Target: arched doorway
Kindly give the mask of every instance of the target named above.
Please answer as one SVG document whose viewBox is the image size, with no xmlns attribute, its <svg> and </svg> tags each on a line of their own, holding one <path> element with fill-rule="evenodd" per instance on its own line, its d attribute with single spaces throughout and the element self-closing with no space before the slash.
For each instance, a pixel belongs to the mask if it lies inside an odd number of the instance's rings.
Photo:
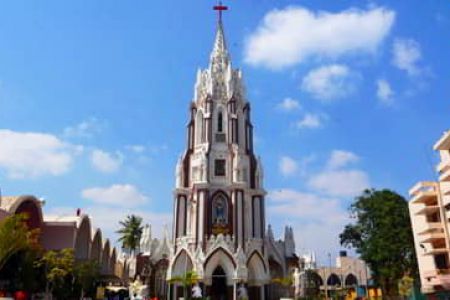
<svg viewBox="0 0 450 300">
<path fill-rule="evenodd" d="M 262 255 L 258 251 L 254 251 L 251 255 L 247 262 L 248 274 L 248 282 L 247 280 L 248 288 L 248 298 L 252 300 L 264 300 L 264 285 L 268 283 L 268 276 L 265 264 Z"/>
<path fill-rule="evenodd" d="M 186 293 L 190 292 L 185 289 L 183 285 L 183 278 L 186 278 L 187 274 L 193 270 L 193 265 L 192 260 L 190 256 L 187 251 L 183 249 L 178 254 L 174 262 L 172 263 L 170 275 L 170 279 L 174 280 L 170 285 L 170 295 L 169 299 L 177 299 L 181 297 L 187 298 Z"/>
<path fill-rule="evenodd" d="M 227 294 L 227 277 L 225 272 L 221 266 L 217 266 L 213 273 L 212 274 L 212 283 L 210 297 L 211 295 L 211 300 L 224 300 L 228 299 Z"/>
<path fill-rule="evenodd" d="M 269 299 L 278 299 L 282 298 L 287 295 L 289 291 L 289 287 L 285 287 L 279 283 L 277 283 L 277 282 L 285 277 L 284 275 L 282 266 L 271 256 L 269 259 L 269 266 L 270 276 L 272 280 L 272 284 L 270 284 L 268 293 Z"/>
<path fill-rule="evenodd" d="M 350 285 L 350 287 L 357 286 L 358 282 L 357 284 L 357 279 L 354 275 L 350 273 L 349 276 L 348 274 L 345 280 L 345 286 L 349 287 Z"/>
<path fill-rule="evenodd" d="M 317 298 L 319 297 L 321 287 L 323 286 L 323 281 L 319 274 L 312 270 L 306 270 L 305 277 L 306 275 L 306 297 Z"/>
<path fill-rule="evenodd" d="M 327 285 L 330 287 L 337 287 L 341 286 L 341 281 L 337 275 L 333 273 L 328 277 L 327 281 Z"/>
</svg>

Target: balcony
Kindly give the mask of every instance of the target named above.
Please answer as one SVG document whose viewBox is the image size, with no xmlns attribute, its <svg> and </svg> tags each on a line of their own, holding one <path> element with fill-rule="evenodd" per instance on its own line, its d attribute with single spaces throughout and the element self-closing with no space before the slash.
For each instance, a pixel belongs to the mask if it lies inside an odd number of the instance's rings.
<svg viewBox="0 0 450 300">
<path fill-rule="evenodd" d="M 439 174 L 440 173 L 444 172 L 450 169 L 450 160 L 447 158 L 444 160 L 441 159 L 440 163 L 436 166 L 436 170 Z"/>
<path fill-rule="evenodd" d="M 441 172 L 439 176 L 439 181 L 443 182 L 446 181 L 450 181 L 450 168 L 446 169 L 444 170 L 446 171 Z"/>
<path fill-rule="evenodd" d="M 423 254 L 426 255 L 433 255 L 442 254 L 446 254 L 448 253 L 450 249 L 443 247 L 445 248 L 435 248 L 427 249 L 425 253 Z"/>
<path fill-rule="evenodd" d="M 445 239 L 445 236 L 443 231 L 434 231 L 430 232 L 422 234 L 421 235 L 419 238 L 421 243 L 428 243 L 435 242 L 442 239 Z"/>
<path fill-rule="evenodd" d="M 437 205 L 429 205 L 424 207 L 417 212 L 416 215 L 426 215 L 434 213 L 439 212 L 439 206 Z"/>
<path fill-rule="evenodd" d="M 435 269 L 437 270 L 426 271 L 424 272 L 424 276 L 427 280 L 425 283 L 426 285 L 437 286 L 439 285 L 444 287 L 445 289 L 449 289 L 450 287 L 450 269 Z"/>
<path fill-rule="evenodd" d="M 424 235 L 432 233 L 437 232 L 443 231 L 443 226 L 441 222 L 429 222 L 428 224 L 427 222 L 426 228 L 422 231 L 417 234 L 419 235 Z"/>
<path fill-rule="evenodd" d="M 436 142 L 433 148 L 435 149 L 433 150 L 449 150 L 450 148 L 450 130 L 445 132 L 444 132 L 443 136 Z"/>
<path fill-rule="evenodd" d="M 440 187 L 442 195 L 443 196 L 447 196 L 450 195 L 450 182 L 442 182 L 440 183 Z M 444 198 L 444 203 L 445 201 L 445 197 Z M 449 202 L 447 199 L 447 203 Z"/>
<path fill-rule="evenodd" d="M 428 205 L 436 205 L 437 203 L 437 183 L 433 182 L 418 182 L 414 187 L 410 189 L 409 194 L 411 195 L 412 199 L 411 198 L 411 203 L 416 204 L 422 203 Z"/>
</svg>

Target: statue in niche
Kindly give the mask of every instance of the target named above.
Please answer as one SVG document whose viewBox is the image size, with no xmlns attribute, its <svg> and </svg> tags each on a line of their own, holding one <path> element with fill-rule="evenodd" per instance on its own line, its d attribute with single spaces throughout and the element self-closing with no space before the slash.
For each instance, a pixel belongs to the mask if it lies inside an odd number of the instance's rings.
<svg viewBox="0 0 450 300">
<path fill-rule="evenodd" d="M 219 234 L 225 235 L 229 233 L 229 229 L 227 225 L 229 224 L 228 215 L 229 210 L 228 205 L 228 201 L 225 195 L 219 195 L 213 199 L 211 205 L 212 232 L 213 234 L 221 236 Z"/>
<path fill-rule="evenodd" d="M 237 290 L 237 298 L 240 300 L 246 300 L 248 299 L 248 295 L 247 290 L 244 284 L 242 282 Z"/>
<path fill-rule="evenodd" d="M 214 223 L 218 225 L 225 225 L 226 223 L 226 217 L 225 212 L 226 208 L 225 205 L 226 205 L 225 201 L 221 196 L 219 199 L 218 197 L 214 203 Z"/>
<path fill-rule="evenodd" d="M 195 299 L 201 299 L 202 297 L 202 291 L 198 283 L 196 283 L 192 289 L 192 298 Z"/>
</svg>

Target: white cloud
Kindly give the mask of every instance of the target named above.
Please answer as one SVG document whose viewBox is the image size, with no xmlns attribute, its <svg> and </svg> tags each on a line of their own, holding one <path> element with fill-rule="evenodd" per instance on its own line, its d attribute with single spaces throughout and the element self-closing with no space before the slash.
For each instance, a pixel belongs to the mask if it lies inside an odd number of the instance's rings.
<svg viewBox="0 0 450 300">
<path fill-rule="evenodd" d="M 391 105 L 393 101 L 392 96 L 393 98 L 394 93 L 390 86 L 389 82 L 384 79 L 379 79 L 376 81 L 377 91 L 377 97 L 380 101 L 382 103 L 387 105 Z"/>
<path fill-rule="evenodd" d="M 16 178 L 37 177 L 47 175 L 57 176 L 68 172 L 73 163 L 74 156 L 82 151 L 82 147 L 73 145 L 65 142 L 53 135 L 44 133 L 28 132 L 17 132 L 5 129 L 0 131 L 0 168 L 6 169 L 7 175 L 11 178 Z"/>
<path fill-rule="evenodd" d="M 326 170 L 313 176 L 308 182 L 309 187 L 314 189 L 318 192 L 337 197 L 352 197 L 357 195 L 370 186 L 368 175 L 364 172 L 359 170 Z"/>
<path fill-rule="evenodd" d="M 421 51 L 419 43 L 412 39 L 395 39 L 392 50 L 393 57 L 392 60 L 393 65 L 402 70 L 407 72 L 411 76 L 420 74 L 420 69 L 417 64 L 421 58 Z"/>
<path fill-rule="evenodd" d="M 295 65 L 303 62 L 310 57 L 325 58 L 335 58 L 352 53 L 375 53 L 378 47 L 389 33 L 395 20 L 395 11 L 380 7 L 366 10 L 356 9 L 351 9 L 336 13 L 322 11 L 318 12 L 311 11 L 305 8 L 292 6 L 281 10 L 275 9 L 266 14 L 260 25 L 248 38 L 246 42 L 244 55 L 246 63 L 256 66 L 260 66 L 272 69 L 278 69 Z"/>
<path fill-rule="evenodd" d="M 325 162 L 322 171 L 305 178 L 308 190 L 307 192 L 296 189 L 284 188 L 270 191 L 268 195 L 268 209 L 269 219 L 293 225 L 296 242 L 301 248 L 316 251 L 319 255 L 318 260 L 324 262 L 324 257 L 320 258 L 320 253 L 324 253 L 323 249 L 331 253 L 336 252 L 340 249 L 339 242 L 339 235 L 347 224 L 352 222 L 348 212 L 349 198 L 355 196 L 369 186 L 369 179 L 366 173 L 360 170 L 346 169 L 349 165 L 358 161 L 360 157 L 349 151 L 335 150 L 330 153 L 329 159 Z M 313 155 L 308 160 L 313 159 Z"/>
<path fill-rule="evenodd" d="M 90 118 L 86 120 L 85 120 L 74 126 L 70 126 L 65 128 L 63 132 L 63 136 L 70 138 L 74 137 L 77 138 L 90 138 L 99 133 L 103 130 L 105 126 L 104 122 L 100 122 L 98 119 L 94 118 Z"/>
<path fill-rule="evenodd" d="M 291 189 L 282 189 L 275 191 L 271 191 L 268 196 L 269 201 L 268 206 L 268 212 L 271 218 L 281 218 L 295 227 L 294 232 L 297 244 L 304 248 L 317 251 L 318 255 L 325 249 L 328 251 L 333 251 L 339 249 L 339 242 L 338 237 L 345 225 L 350 222 L 347 210 L 342 201 L 337 198 L 321 197 L 313 193 L 306 193 Z"/>
<path fill-rule="evenodd" d="M 126 146 L 126 149 L 138 154 L 140 154 L 144 152 L 145 152 L 146 148 L 145 146 L 141 145 L 130 145 Z"/>
<path fill-rule="evenodd" d="M 355 163 L 355 162 L 359 161 L 359 157 L 355 154 L 349 151 L 337 150 L 333 150 L 327 163 L 327 167 L 330 169 L 338 169 L 346 166 L 351 163 Z"/>
<path fill-rule="evenodd" d="M 95 169 L 103 173 L 113 173 L 119 170 L 123 160 L 123 156 L 120 152 L 113 154 L 97 149 L 92 151 L 90 159 L 92 164 Z"/>
<path fill-rule="evenodd" d="M 96 187 L 84 189 L 81 193 L 81 196 L 85 199 L 91 200 L 96 203 L 124 207 L 129 207 L 127 208 L 138 206 L 146 203 L 150 200 L 146 195 L 142 194 L 134 185 L 128 184 L 117 184 L 107 187 Z"/>
<path fill-rule="evenodd" d="M 320 114 L 307 113 L 303 118 L 296 123 L 296 127 L 300 129 L 304 129 L 307 128 L 312 129 L 320 127 L 322 124 L 322 118 Z"/>
<path fill-rule="evenodd" d="M 320 67 L 312 70 L 303 78 L 301 86 L 302 90 L 310 94 L 316 99 L 324 101 L 330 101 L 336 99 L 343 98 L 354 92 L 356 88 L 356 83 L 360 78 L 346 66 L 337 64 L 333 64 Z"/>
<path fill-rule="evenodd" d="M 282 156 L 279 162 L 279 169 L 282 175 L 287 176 L 288 176 L 292 175 L 296 173 L 298 169 L 298 165 L 297 161 L 288 156 Z"/>
<path fill-rule="evenodd" d="M 297 110 L 301 108 L 299 102 L 295 99 L 287 97 L 288 98 L 283 99 L 283 101 L 277 105 L 280 110 L 286 111 L 290 111 Z"/>
</svg>

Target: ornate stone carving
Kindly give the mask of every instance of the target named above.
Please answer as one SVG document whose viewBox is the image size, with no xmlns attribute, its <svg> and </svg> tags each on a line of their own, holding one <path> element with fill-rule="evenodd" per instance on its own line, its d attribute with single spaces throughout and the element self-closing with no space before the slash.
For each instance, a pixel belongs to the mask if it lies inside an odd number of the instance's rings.
<svg viewBox="0 0 450 300">
<path fill-rule="evenodd" d="M 195 269 L 199 277 L 203 277 L 204 275 L 204 266 L 205 256 L 201 247 L 197 247 L 195 254 Z"/>
<path fill-rule="evenodd" d="M 233 248 L 234 244 L 233 240 L 230 235 L 226 235 L 220 234 L 216 236 L 215 235 L 211 235 L 211 236 L 207 242 L 206 253 L 207 251 L 208 255 L 216 249 L 220 247 L 221 247 L 227 250 L 231 253 L 233 253 Z"/>
<path fill-rule="evenodd" d="M 152 249 L 151 248 L 151 241 L 152 243 L 151 234 L 151 228 L 149 224 L 146 224 L 143 229 L 143 230 L 140 241 L 140 251 L 144 253 L 150 253 Z"/>
<path fill-rule="evenodd" d="M 247 280 L 248 274 L 248 269 L 246 265 L 247 257 L 242 248 L 240 246 L 234 256 L 235 260 L 237 263 L 237 267 L 235 271 L 234 277 L 239 280 L 243 280 L 243 281 Z"/>
</svg>

